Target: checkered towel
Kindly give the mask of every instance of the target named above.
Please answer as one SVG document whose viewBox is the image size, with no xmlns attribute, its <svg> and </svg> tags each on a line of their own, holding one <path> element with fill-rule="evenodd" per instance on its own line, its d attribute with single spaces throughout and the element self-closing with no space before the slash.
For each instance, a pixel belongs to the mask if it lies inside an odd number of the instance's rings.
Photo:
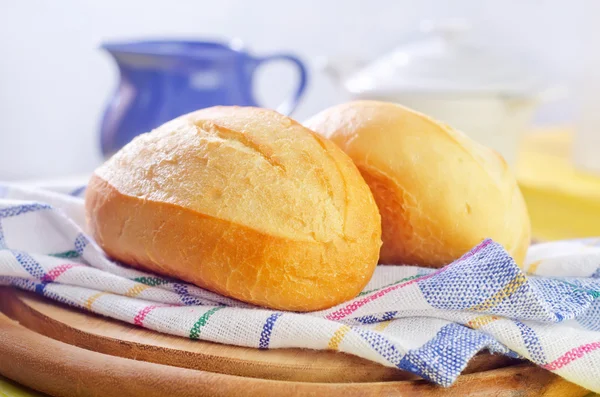
<svg viewBox="0 0 600 397">
<path fill-rule="evenodd" d="M 559 242 L 535 245 L 529 251 L 524 269 L 520 269 L 499 244 L 486 240 L 452 264 L 438 270 L 407 266 L 379 266 L 367 287 L 354 299 L 327 310 L 302 314 L 257 308 L 179 281 L 132 269 L 109 259 L 86 233 L 80 189 L 69 194 L 4 186 L 0 192 L 0 284 L 15 286 L 63 303 L 157 331 L 189 338 L 264 349 L 293 347 L 337 350 L 412 372 L 442 386 L 451 385 L 474 355 L 482 350 L 525 358 L 583 387 L 600 393 L 600 245 L 591 240 Z"/>
</svg>

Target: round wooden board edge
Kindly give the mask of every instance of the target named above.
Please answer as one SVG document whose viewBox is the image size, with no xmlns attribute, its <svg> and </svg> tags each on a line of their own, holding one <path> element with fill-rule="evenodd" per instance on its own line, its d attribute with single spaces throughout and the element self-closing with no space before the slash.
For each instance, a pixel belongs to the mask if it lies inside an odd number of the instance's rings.
<svg viewBox="0 0 600 397">
<path fill-rule="evenodd" d="M 186 368 L 226 374 L 269 379 L 314 382 L 363 382 L 420 379 L 413 374 L 347 354 L 338 352 L 301 349 L 284 349 L 260 350 L 244 347 L 233 346 L 163 334 L 47 300 L 29 292 L 0 287 L 0 311 L 36 333 L 85 349 L 116 356 Z M 82 317 L 96 324 L 115 327 L 121 339 L 100 333 L 95 329 L 83 329 L 63 321 L 63 315 Z M 161 344 L 141 343 L 133 335 L 147 335 L 161 338 Z M 269 361 L 269 357 L 291 356 L 286 361 L 274 363 Z M 203 349 L 210 350 L 216 348 L 228 355 L 207 354 Z M 191 344 L 199 350 L 192 351 L 184 349 Z M 338 365 L 333 368 L 327 364 L 333 361 Z M 300 366 L 290 360 L 304 362 Z M 327 360 L 319 359 L 326 356 Z"/>
<path fill-rule="evenodd" d="M 585 389 L 562 380 L 555 375 L 540 368 L 527 364 L 462 376 L 452 387 L 442 388 L 421 380 L 410 381 L 360 383 L 318 383 L 279 381 L 244 377 L 200 371 L 122 358 L 82 349 L 41 335 L 18 324 L 0 313 L 0 357 L 9 357 L 13 360 L 0 360 L 0 374 L 17 382 L 42 392 L 55 396 L 113 395 L 117 390 L 120 397 L 136 396 L 153 397 L 163 396 L 184 397 L 200 395 L 217 396 L 269 396 L 291 395 L 300 396 L 326 395 L 347 397 L 388 395 L 407 397 L 419 396 L 428 397 L 455 397 L 469 395 L 496 395 L 500 392 L 523 397 L 544 396 L 581 397 L 588 393 Z"/>
<path fill-rule="evenodd" d="M 526 383 L 531 390 L 537 390 L 542 393 L 527 394 L 523 394 L 528 396 L 541 395 L 564 395 L 583 396 L 588 392 L 584 389 L 569 382 L 547 371 L 529 364 L 513 366 L 467 375 L 462 375 L 453 387 L 446 389 L 440 388 L 421 380 L 384 382 L 378 381 L 367 381 L 362 385 L 369 386 L 376 386 L 382 384 L 393 385 L 403 390 L 412 390 L 416 387 L 426 390 L 427 389 L 448 391 L 453 390 L 458 386 L 468 384 L 475 382 L 481 386 L 487 381 L 490 385 L 495 384 L 502 380 L 506 381 L 512 376 L 517 378 L 525 376 L 528 380 Z M 43 313 L 38 313 L 30 306 L 25 304 L 23 299 L 14 299 L 19 296 L 32 298 L 42 302 L 48 303 L 48 301 L 35 296 L 35 295 L 21 291 L 11 290 L 8 297 L 13 299 L 6 300 L 6 288 L 0 288 L 0 310 L 7 307 L 7 302 L 18 303 L 17 307 L 12 307 L 13 312 L 15 308 L 23 312 L 32 311 L 40 316 L 43 321 L 49 320 L 50 328 L 52 328 L 52 319 L 43 316 Z M 103 354 L 102 353 L 80 348 L 71 344 L 62 342 L 56 338 L 50 338 L 31 329 L 26 328 L 20 324 L 18 327 L 41 338 L 48 339 L 61 345 L 65 345 L 76 350 L 83 355 L 91 354 L 94 355 L 99 354 L 105 357 L 110 357 L 131 362 L 145 362 Z M 325 383 L 315 382 L 313 378 L 312 383 L 304 381 L 290 381 L 286 379 L 281 380 L 259 379 L 246 378 L 225 373 L 223 376 L 259 381 L 275 382 L 282 385 L 295 384 L 297 388 L 300 384 L 324 385 Z M 353 388 L 362 383 L 345 383 L 326 383 L 330 385 L 354 385 Z M 147 362 L 147 364 L 153 364 L 162 367 L 175 368 L 178 366 L 164 365 L 157 363 Z M 559 394 L 547 394 L 547 390 L 556 390 L 564 390 Z M 61 310 L 68 310 L 73 311 L 74 309 L 67 307 L 62 307 Z M 212 373 L 210 372 L 194 370 L 192 372 L 203 373 Z M 1 315 L 5 320 L 10 321 L 7 317 Z M 87 317 L 88 313 L 79 312 Z M 507 384 L 506 386 L 510 389 L 513 387 Z M 215 377 L 222 374 L 214 373 Z M 147 332 L 154 333 L 153 331 L 145 330 Z M 55 306 L 55 301 L 50 303 Z M 56 330 L 60 330 L 60 323 L 59 326 Z M 4 375 L 12 378 L 9 374 Z M 399 394 L 402 395 L 413 395 L 411 394 Z M 132 328 L 139 330 L 136 326 Z M 536 379 L 538 382 L 537 386 L 535 383 Z M 33 386 L 25 382 L 22 383 Z M 392 367 L 392 370 L 398 371 Z M 14 341 L 18 344 L 18 340 Z M 174 353 L 178 353 L 175 349 Z M 130 357 L 136 359 L 138 357 Z"/>
<path fill-rule="evenodd" d="M 0 287 L 0 309 L 26 327 L 38 333 L 69 344 L 106 354 L 179 367 L 242 376 L 268 379 L 313 382 L 368 382 L 421 379 L 415 375 L 393 367 L 389 367 L 344 353 L 301 349 L 286 349 L 260 350 L 202 341 L 193 341 L 180 337 L 162 334 L 63 305 L 40 297 L 32 293 Z M 463 374 L 481 372 L 517 364 L 522 362 L 502 355 L 479 354 L 472 359 Z M 222 356 L 205 353 L 216 347 Z M 112 334 L 101 333 L 99 328 L 106 330 L 107 325 Z M 154 339 L 148 342 L 148 338 L 160 338 L 160 344 Z M 83 321 L 87 326 L 74 324 Z M 280 362 L 273 362 L 273 358 L 278 358 Z M 149 337 L 140 339 L 140 335 Z"/>
</svg>

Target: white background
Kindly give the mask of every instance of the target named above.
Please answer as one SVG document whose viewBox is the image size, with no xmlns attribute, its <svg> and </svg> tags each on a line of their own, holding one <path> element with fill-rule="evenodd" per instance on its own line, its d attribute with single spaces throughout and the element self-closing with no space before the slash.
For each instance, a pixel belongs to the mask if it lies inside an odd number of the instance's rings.
<svg viewBox="0 0 600 397">
<path fill-rule="evenodd" d="M 573 89 L 573 97 L 577 97 L 578 79 L 585 63 L 600 64 L 600 0 L 505 0 L 491 1 L 395 0 L 345 1 L 220 0 L 170 1 L 144 0 L 135 1 L 107 0 L 100 1 L 0 0 L 0 179 L 41 178 L 88 172 L 100 162 L 97 131 L 104 104 L 117 82 L 116 68 L 109 57 L 97 48 L 103 40 L 149 37 L 173 37 L 207 39 L 240 37 L 255 54 L 289 50 L 301 56 L 312 68 L 309 89 L 295 117 L 301 120 L 329 105 L 344 100 L 344 96 L 315 66 L 318 56 L 343 56 L 372 57 L 382 53 L 412 36 L 422 18 L 462 17 L 471 21 L 477 34 L 486 41 L 516 54 L 526 54 L 538 67 L 539 73 L 553 81 L 568 83 Z M 259 97 L 273 108 L 291 89 L 292 71 L 282 66 L 270 66 L 258 74 Z M 549 123 L 569 123 L 577 112 L 577 102 L 569 99 L 544 109 L 538 120 Z"/>
</svg>

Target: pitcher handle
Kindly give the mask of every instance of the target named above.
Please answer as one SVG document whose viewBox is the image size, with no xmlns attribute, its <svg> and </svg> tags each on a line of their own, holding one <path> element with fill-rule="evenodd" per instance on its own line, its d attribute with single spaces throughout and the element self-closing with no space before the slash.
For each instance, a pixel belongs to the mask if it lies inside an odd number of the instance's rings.
<svg viewBox="0 0 600 397">
<path fill-rule="evenodd" d="M 296 89 L 292 96 L 285 100 L 277 107 L 277 111 L 285 115 L 289 115 L 294 111 L 298 104 L 301 97 L 305 90 L 307 83 L 307 71 L 302 61 L 293 55 L 285 54 L 275 54 L 273 55 L 257 59 L 258 63 L 257 67 L 268 62 L 284 60 L 290 62 L 295 65 L 298 72 L 298 84 Z"/>
</svg>

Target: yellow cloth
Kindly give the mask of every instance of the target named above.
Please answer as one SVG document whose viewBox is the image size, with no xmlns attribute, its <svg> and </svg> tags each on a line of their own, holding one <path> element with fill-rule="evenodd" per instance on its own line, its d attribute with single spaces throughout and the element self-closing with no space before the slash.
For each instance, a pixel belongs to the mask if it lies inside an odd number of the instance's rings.
<svg viewBox="0 0 600 397">
<path fill-rule="evenodd" d="M 516 175 L 527 204 L 531 218 L 534 238 L 542 240 L 552 240 L 600 236 L 600 175 L 589 174 L 576 169 L 571 161 L 572 134 L 566 129 L 556 129 L 535 132 L 525 136 L 516 166 Z"/>
</svg>

